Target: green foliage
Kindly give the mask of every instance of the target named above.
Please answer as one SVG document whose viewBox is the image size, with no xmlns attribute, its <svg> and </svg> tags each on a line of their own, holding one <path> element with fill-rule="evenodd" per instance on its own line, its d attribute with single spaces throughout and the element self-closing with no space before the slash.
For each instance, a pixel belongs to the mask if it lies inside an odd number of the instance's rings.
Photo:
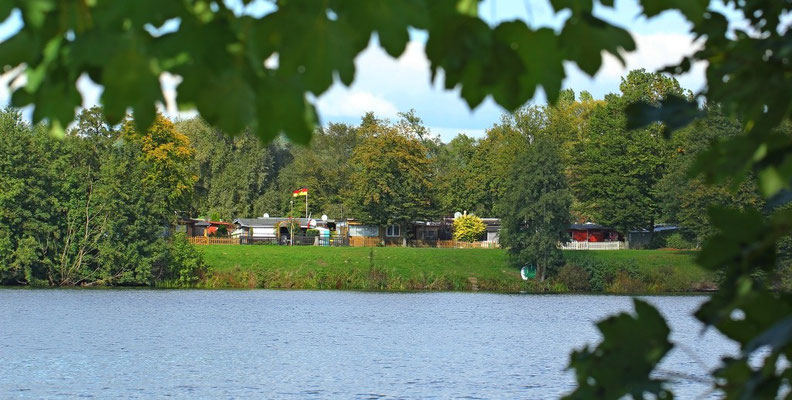
<svg viewBox="0 0 792 400">
<path fill-rule="evenodd" d="M 166 268 L 166 275 L 158 278 L 158 280 L 175 282 L 180 286 L 194 286 L 201 280 L 207 271 L 207 267 L 203 259 L 203 255 L 196 247 L 192 245 L 184 234 L 176 234 L 171 238 Z"/>
<path fill-rule="evenodd" d="M 662 247 L 666 247 L 676 249 L 691 249 L 696 248 L 694 244 L 684 238 L 682 234 L 677 232 L 668 236 L 665 240 L 665 245 Z"/>
<path fill-rule="evenodd" d="M 317 236 L 319 236 L 319 230 L 315 229 L 310 229 L 306 230 L 306 236 L 312 237 Z"/>
<path fill-rule="evenodd" d="M 14 9 L 20 10 L 24 26 L 0 45 L 0 67 L 24 65 L 28 85 L 12 93 L 13 106 L 35 104 L 34 121 L 53 120 L 53 127 L 68 125 L 82 101 L 74 83 L 83 73 L 105 88 L 101 98 L 111 125 L 120 121 L 128 108 L 133 108 L 139 129 L 146 129 L 155 118 L 155 103 L 162 101 L 159 78 L 165 72 L 182 77 L 178 95 L 179 106 L 193 106 L 211 125 L 234 135 L 248 127 L 258 136 L 270 141 L 284 131 L 292 142 L 308 143 L 318 121 L 311 98 L 323 94 L 336 79 L 349 86 L 356 75 L 354 60 L 376 34 L 382 47 L 394 58 L 404 53 L 411 28 L 428 32 L 426 51 L 433 77 L 442 68 L 447 88 L 461 87 L 461 95 L 472 108 L 490 94 L 498 104 L 512 111 L 530 99 L 540 85 L 554 102 L 564 76 L 563 61 L 573 61 L 592 77 L 601 66 L 603 50 L 621 59 L 621 51 L 636 49 L 629 32 L 592 16 L 592 6 L 571 6 L 571 16 L 559 34 L 548 28 L 534 29 L 519 21 L 504 22 L 491 27 L 477 15 L 477 1 L 441 0 L 332 0 L 317 6 L 312 0 L 273 1 L 270 12 L 260 17 L 239 12 L 224 2 L 193 0 L 163 4 L 153 0 L 138 1 L 133 5 L 105 0 L 75 3 L 52 0 L 14 0 L 0 8 L 3 19 Z M 557 10 L 569 6 L 564 2 L 554 2 Z M 277 56 L 277 63 L 264 62 Z M 534 61 L 541 56 L 541 67 Z"/>
<path fill-rule="evenodd" d="M 281 188 L 278 184 L 278 179 L 284 167 L 291 162 L 293 156 L 288 145 L 278 141 L 265 145 L 250 133 L 244 133 L 231 138 L 221 132 L 213 129 L 200 118 L 177 122 L 176 127 L 187 136 L 194 153 L 192 169 L 197 178 L 192 193 L 192 198 L 186 211 L 193 215 L 216 215 L 220 220 L 231 221 L 235 218 L 285 212 L 292 187 Z"/>
<path fill-rule="evenodd" d="M 667 389 L 665 381 L 650 377 L 651 373 L 673 346 L 669 340 L 670 330 L 660 313 L 653 307 L 642 300 L 634 299 L 635 315 L 624 313 L 600 321 L 597 326 L 602 333 L 604 339 L 593 349 L 588 346 L 571 354 L 570 369 L 575 369 L 578 387 L 566 399 L 589 399 L 593 398 L 616 399 L 629 395 L 635 399 L 645 399 L 649 394 L 662 398 L 670 398 L 671 394 Z"/>
<path fill-rule="evenodd" d="M 713 188 L 692 184 L 683 186 L 698 204 L 688 208 L 701 214 L 702 205 L 715 203 L 707 217 L 712 229 L 705 233 L 693 226 L 699 237 L 707 237 L 698 258 L 699 264 L 721 275 L 720 290 L 694 314 L 698 319 L 740 344 L 742 350 L 738 356 L 724 359 L 713 376 L 715 389 L 729 398 L 775 398 L 786 395 L 790 367 L 778 360 L 789 355 L 789 318 L 792 302 L 788 295 L 771 292 L 768 280 L 778 269 L 778 241 L 792 233 L 792 214 L 785 205 L 789 202 L 788 188 L 792 172 L 790 159 L 791 139 L 787 122 L 792 115 L 792 98 L 788 90 L 792 78 L 789 73 L 787 56 L 792 48 L 787 29 L 781 28 L 781 17 L 792 10 L 790 3 L 761 0 L 752 2 L 726 1 L 745 17 L 746 26 L 734 29 L 724 15 L 695 3 L 644 1 L 646 12 L 651 16 L 670 8 L 679 8 L 693 24 L 692 33 L 705 38 L 701 50 L 667 71 L 679 74 L 689 70 L 694 62 L 707 62 L 707 85 L 698 95 L 741 124 L 740 132 L 713 141 L 703 148 L 691 163 L 693 177 L 706 184 L 718 184 Z M 676 102 L 650 111 L 655 115 L 643 115 L 645 122 L 660 120 L 673 129 L 691 118 L 693 105 Z M 754 191 L 752 179 L 767 204 L 760 213 L 761 201 L 746 200 L 743 194 Z M 657 333 L 634 331 L 631 335 L 645 341 Z M 618 362 L 600 365 L 602 371 L 619 369 Z M 587 367 L 584 363 L 574 362 L 580 373 Z M 584 389 L 585 381 L 579 380 L 580 390 Z M 639 107 L 637 111 L 647 111 L 647 107 Z"/>
<path fill-rule="evenodd" d="M 657 184 L 656 191 L 662 216 L 665 221 L 675 223 L 684 227 L 685 238 L 691 241 L 694 247 L 699 247 L 714 231 L 707 210 L 712 206 L 730 207 L 740 209 L 764 207 L 764 202 L 756 187 L 755 179 L 750 179 L 734 187 L 730 183 L 716 184 L 707 184 L 699 177 L 689 177 L 689 171 L 696 158 L 712 144 L 728 140 L 739 134 L 740 127 L 738 123 L 725 117 L 718 108 L 712 107 L 707 109 L 707 117 L 696 122 L 684 129 L 677 131 L 671 139 L 671 145 L 677 149 L 669 163 L 667 171 Z"/>
<path fill-rule="evenodd" d="M 5 189 L 0 196 L 0 283 L 41 285 L 149 284 L 162 277 L 186 279 L 185 273 L 173 275 L 166 272 L 171 261 L 168 254 L 173 244 L 164 238 L 174 216 L 173 210 L 182 208 L 192 187 L 193 177 L 189 167 L 192 154 L 185 137 L 175 130 L 170 122 L 158 115 L 146 134 L 135 133 L 132 122 L 126 122 L 119 131 L 106 126 L 100 112 L 96 109 L 83 111 L 75 129 L 61 139 L 54 138 L 39 127 L 31 127 L 23 123 L 16 112 L 0 112 L 0 183 Z"/>
<path fill-rule="evenodd" d="M 670 144 L 659 134 L 662 127 L 653 126 L 640 130 L 630 130 L 626 129 L 625 107 L 637 101 L 659 101 L 670 95 L 682 94 L 682 90 L 676 80 L 663 75 L 640 70 L 631 72 L 621 83 L 621 96 L 613 95 L 607 96 L 604 104 L 596 107 L 591 113 L 584 139 L 575 144 L 575 157 L 571 158 L 571 186 L 578 201 L 578 210 L 584 218 L 612 227 L 621 232 L 643 229 L 653 232 L 656 219 L 659 213 L 655 187 L 666 171 L 672 152 Z"/>
<path fill-rule="evenodd" d="M 614 284 L 619 276 L 624 276 L 635 279 L 639 277 L 639 273 L 636 266 L 636 261 L 632 259 L 621 260 L 615 259 L 582 258 L 571 261 L 567 264 L 571 267 L 575 267 L 583 271 L 586 275 L 588 281 L 586 286 L 594 291 L 608 291 Z M 560 275 L 558 279 L 562 279 Z"/>
<path fill-rule="evenodd" d="M 427 158 L 427 149 L 418 138 L 400 132 L 396 129 L 374 119 L 372 115 L 368 122 L 365 118 L 360 128 L 364 136 L 361 143 L 355 148 L 351 161 L 352 170 L 349 189 L 346 193 L 346 204 L 351 216 L 357 218 L 365 223 L 384 225 L 398 224 L 407 225 L 418 219 L 431 217 L 433 213 L 434 193 L 432 166 L 434 160 Z"/>
<path fill-rule="evenodd" d="M 499 205 L 503 217 L 501 225 L 500 243 L 507 248 L 513 265 L 520 266 L 527 264 L 535 265 L 537 269 L 537 278 L 541 281 L 563 263 L 563 256 L 557 244 L 566 239 L 570 216 L 569 210 L 571 198 L 562 169 L 558 146 L 549 139 L 541 135 L 534 136 L 527 150 L 518 156 L 509 186 L 509 190 Z"/>
<path fill-rule="evenodd" d="M 560 268 L 556 277 L 557 280 L 564 284 L 567 289 L 571 291 L 585 291 L 590 288 L 589 277 L 590 279 L 589 273 L 584 269 L 576 265 L 566 264 Z"/>
<path fill-rule="evenodd" d="M 454 219 L 453 226 L 453 236 L 455 240 L 471 242 L 478 240 L 486 231 L 486 227 L 483 221 L 478 217 L 472 214 L 466 214 Z"/>
<path fill-rule="evenodd" d="M 285 194 L 289 195 L 293 189 L 304 187 L 309 188 L 309 212 L 318 215 L 326 214 L 332 218 L 343 218 L 347 212 L 344 208 L 344 193 L 349 185 L 349 180 L 352 170 L 351 158 L 355 149 L 362 141 L 361 135 L 356 127 L 344 124 L 331 124 L 316 131 L 310 147 L 295 146 L 290 148 L 291 160 L 278 174 L 277 187 Z M 295 203 L 295 210 L 300 209 Z"/>
</svg>

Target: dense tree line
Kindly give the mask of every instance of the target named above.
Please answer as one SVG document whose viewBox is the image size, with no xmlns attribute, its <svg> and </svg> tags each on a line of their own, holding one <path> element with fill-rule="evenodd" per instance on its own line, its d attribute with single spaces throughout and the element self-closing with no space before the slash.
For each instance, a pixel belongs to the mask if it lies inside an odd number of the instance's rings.
<svg viewBox="0 0 792 400">
<path fill-rule="evenodd" d="M 137 132 L 131 120 L 127 119 L 118 127 L 108 127 L 98 109 L 91 109 L 81 114 L 75 127 L 63 137 L 53 137 L 41 126 L 29 126 L 16 111 L 0 111 L 0 207 L 0 284 L 87 285 L 95 284 L 140 285 L 166 281 L 181 285 L 190 284 L 197 280 L 204 267 L 185 238 L 170 235 L 169 229 L 175 222 L 174 210 L 183 209 L 191 197 L 195 180 L 191 164 L 194 153 L 187 140 L 167 119 L 159 116 L 145 134 Z"/>
<path fill-rule="evenodd" d="M 179 130 L 189 137 L 195 152 L 195 166 L 198 176 L 191 208 L 192 215 L 230 220 L 236 217 L 290 214 L 291 191 L 304 186 L 310 190 L 309 212 L 315 216 L 326 214 L 333 218 L 354 217 L 371 223 L 404 224 L 416 219 L 441 217 L 464 211 L 487 217 L 506 217 L 511 209 L 502 200 L 521 183 L 519 178 L 542 173 L 542 162 L 532 170 L 525 171 L 525 153 L 530 151 L 536 137 L 547 137 L 559 158 L 562 174 L 571 195 L 571 220 L 598 222 L 625 231 L 650 229 L 659 221 L 684 226 L 680 245 L 698 246 L 712 232 L 706 212 L 709 206 L 726 204 L 741 207 L 760 207 L 762 202 L 753 181 L 742 182 L 738 191 L 730 191 L 730 184 L 706 185 L 699 179 L 688 180 L 688 172 L 698 153 L 714 142 L 739 134 L 739 122 L 728 119 L 715 107 L 703 107 L 706 117 L 666 139 L 663 127 L 657 123 L 641 129 L 628 129 L 625 108 L 639 101 L 655 103 L 670 96 L 691 96 L 673 77 L 637 70 L 625 77 L 618 92 L 596 101 L 586 92 L 563 91 L 554 106 L 529 106 L 504 116 L 479 139 L 462 134 L 445 143 L 433 136 L 414 112 L 402 113 L 396 121 L 383 120 L 367 113 L 358 125 L 330 124 L 317 130 L 309 147 L 291 145 L 284 140 L 261 145 L 250 133 L 229 138 L 198 119 L 176 123 Z M 302 204 L 296 204 L 294 215 L 302 215 Z"/>
<path fill-rule="evenodd" d="M 716 107 L 705 108 L 706 117 L 666 139 L 661 125 L 628 130 L 625 109 L 637 101 L 657 102 L 668 96 L 687 96 L 674 78 L 635 70 L 623 79 L 620 92 L 595 101 L 588 93 L 563 92 L 554 106 L 529 106 L 502 117 L 481 139 L 460 134 L 446 144 L 434 137 L 412 110 L 392 122 L 366 113 L 359 125 L 333 124 L 318 129 L 309 146 L 294 145 L 283 139 L 264 144 L 249 132 L 230 137 L 197 118 L 172 123 L 160 115 L 145 134 L 138 133 L 131 118 L 114 127 L 106 124 L 99 108 L 83 112 L 74 127 L 62 138 L 52 137 L 43 127 L 27 125 L 15 111 L 3 112 L 0 175 L 0 278 L 5 283 L 89 284 L 144 284 L 159 280 L 191 280 L 200 269 L 200 261 L 170 253 L 179 248 L 169 231 L 179 215 L 223 220 L 264 215 L 303 215 L 303 202 L 292 205 L 291 191 L 303 187 L 309 188 L 309 213 L 316 217 L 326 214 L 333 218 L 353 217 L 367 223 L 408 225 L 413 220 L 437 218 L 464 211 L 480 216 L 504 218 L 503 242 L 512 249 L 514 264 L 541 261 L 540 277 L 560 265 L 560 255 L 552 249 L 570 221 L 593 221 L 623 230 L 649 229 L 657 222 L 677 223 L 684 227 L 682 242 L 695 247 L 713 232 L 706 210 L 714 204 L 757 209 L 763 205 L 752 180 L 740 182 L 734 191 L 729 182 L 709 186 L 687 174 L 698 153 L 713 143 L 739 135 L 739 123 L 725 117 Z M 526 236 L 526 228 L 542 235 Z"/>
</svg>

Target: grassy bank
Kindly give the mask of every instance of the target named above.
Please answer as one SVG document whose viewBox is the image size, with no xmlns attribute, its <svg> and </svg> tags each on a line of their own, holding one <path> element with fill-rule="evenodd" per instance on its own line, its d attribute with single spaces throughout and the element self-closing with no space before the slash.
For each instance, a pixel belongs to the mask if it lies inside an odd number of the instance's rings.
<svg viewBox="0 0 792 400">
<path fill-rule="evenodd" d="M 506 292 L 531 291 L 558 291 L 645 292 L 649 293 L 693 291 L 712 288 L 712 276 L 693 264 L 694 254 L 687 252 L 665 251 L 571 251 L 565 253 L 569 264 L 558 277 L 547 282 L 521 281 L 518 270 L 508 264 L 505 252 L 501 250 L 477 249 L 375 248 L 346 248 L 208 245 L 199 246 L 210 269 L 198 286 L 210 288 L 272 288 L 378 290 L 400 291 L 409 290 L 477 290 Z"/>
</svg>

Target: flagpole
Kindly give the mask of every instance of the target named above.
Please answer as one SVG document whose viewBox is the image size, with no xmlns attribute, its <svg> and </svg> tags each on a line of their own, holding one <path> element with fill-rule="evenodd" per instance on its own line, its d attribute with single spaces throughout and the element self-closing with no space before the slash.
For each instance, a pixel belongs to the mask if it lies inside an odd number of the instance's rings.
<svg viewBox="0 0 792 400">
<path fill-rule="evenodd" d="M 306 220 L 308 217 L 308 192 L 306 189 L 305 196 L 305 204 L 306 210 L 305 208 Z"/>
</svg>

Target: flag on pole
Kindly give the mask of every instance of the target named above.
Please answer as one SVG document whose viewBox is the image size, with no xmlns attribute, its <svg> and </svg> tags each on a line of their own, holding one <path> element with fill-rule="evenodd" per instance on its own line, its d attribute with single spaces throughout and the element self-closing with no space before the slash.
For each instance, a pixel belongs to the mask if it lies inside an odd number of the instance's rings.
<svg viewBox="0 0 792 400">
<path fill-rule="evenodd" d="M 306 196 L 308 195 L 308 189 L 306 188 L 302 188 L 293 191 L 293 197 Z"/>
</svg>

